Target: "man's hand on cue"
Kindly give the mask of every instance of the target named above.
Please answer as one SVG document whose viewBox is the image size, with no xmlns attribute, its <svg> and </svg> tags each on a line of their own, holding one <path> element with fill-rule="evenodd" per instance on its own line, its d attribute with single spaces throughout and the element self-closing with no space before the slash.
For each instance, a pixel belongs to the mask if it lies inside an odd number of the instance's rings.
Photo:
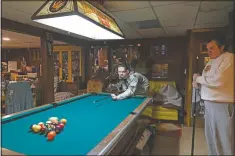
<svg viewBox="0 0 235 156">
<path fill-rule="evenodd" d="M 111 94 L 112 99 L 117 100 L 118 99 L 116 95 L 115 94 Z"/>
</svg>

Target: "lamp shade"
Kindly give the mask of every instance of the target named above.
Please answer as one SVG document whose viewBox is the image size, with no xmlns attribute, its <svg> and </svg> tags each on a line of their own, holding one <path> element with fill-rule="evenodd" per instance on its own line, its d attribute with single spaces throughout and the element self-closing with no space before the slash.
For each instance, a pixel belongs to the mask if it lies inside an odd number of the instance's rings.
<svg viewBox="0 0 235 156">
<path fill-rule="evenodd" d="M 124 35 L 115 20 L 115 19 L 110 16 L 90 3 L 86 1 L 66 0 L 54 0 L 52 1 L 48 0 L 33 14 L 32 19 L 34 21 L 48 26 L 56 28 L 76 34 L 82 36 L 92 39 L 100 40 L 119 39 L 124 39 Z"/>
</svg>

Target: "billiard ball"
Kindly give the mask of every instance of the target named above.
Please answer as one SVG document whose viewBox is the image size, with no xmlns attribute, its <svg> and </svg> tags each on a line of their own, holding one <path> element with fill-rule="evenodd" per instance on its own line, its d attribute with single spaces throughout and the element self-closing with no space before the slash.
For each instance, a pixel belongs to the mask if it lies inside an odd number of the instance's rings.
<svg viewBox="0 0 235 156">
<path fill-rule="evenodd" d="M 64 128 L 64 124 L 63 123 L 59 123 L 58 126 L 62 127 L 60 128 L 63 129 Z"/>
<path fill-rule="evenodd" d="M 61 119 L 60 122 L 64 124 L 68 123 L 67 122 L 67 120 L 65 119 Z"/>
<path fill-rule="evenodd" d="M 47 124 L 44 125 L 46 129 L 50 126 Z"/>
<path fill-rule="evenodd" d="M 50 131 L 47 135 L 47 136 L 51 136 L 55 137 L 56 136 L 56 132 L 54 131 Z"/>
<path fill-rule="evenodd" d="M 50 127 L 53 131 L 54 130 L 56 126 L 54 125 L 50 125 Z"/>
<path fill-rule="evenodd" d="M 37 133 L 41 130 L 41 126 L 37 125 L 33 125 L 32 128 L 35 133 Z"/>
<path fill-rule="evenodd" d="M 55 138 L 56 134 L 56 132 L 54 131 L 50 131 L 47 135 L 48 140 L 53 140 Z"/>
<path fill-rule="evenodd" d="M 54 131 L 50 128 L 46 128 L 45 132 L 45 136 L 47 136 L 47 135 L 50 131 Z"/>
<path fill-rule="evenodd" d="M 56 133 L 60 133 L 63 129 L 64 128 L 59 125 L 57 125 L 55 129 Z"/>
<path fill-rule="evenodd" d="M 53 122 L 52 120 L 52 124 L 58 124 L 60 122 L 58 120 L 54 120 Z"/>
<path fill-rule="evenodd" d="M 47 138 L 50 142 L 51 141 L 55 138 L 52 136 L 47 136 Z"/>
<path fill-rule="evenodd" d="M 57 120 L 58 121 L 59 120 L 58 117 L 51 117 L 50 116 L 49 121 L 53 120 Z"/>
<path fill-rule="evenodd" d="M 37 124 L 41 126 L 45 124 L 43 122 L 40 122 Z"/>
<path fill-rule="evenodd" d="M 57 126 L 59 124 L 57 123 L 52 123 L 52 125 Z"/>
<path fill-rule="evenodd" d="M 49 122 L 50 121 L 53 123 L 58 123 L 58 118 L 56 117 L 53 117 L 49 118 Z"/>
<path fill-rule="evenodd" d="M 47 121 L 46 124 L 52 124 L 52 122 L 51 121 Z"/>
<path fill-rule="evenodd" d="M 46 126 L 44 125 L 38 125 L 42 128 L 40 129 L 44 128 L 45 130 Z"/>
<path fill-rule="evenodd" d="M 30 126 L 30 131 L 33 131 L 33 126 L 36 124 L 34 124 Z"/>
<path fill-rule="evenodd" d="M 46 128 L 45 127 L 41 127 L 40 133 L 43 134 L 45 134 L 46 130 Z"/>
</svg>

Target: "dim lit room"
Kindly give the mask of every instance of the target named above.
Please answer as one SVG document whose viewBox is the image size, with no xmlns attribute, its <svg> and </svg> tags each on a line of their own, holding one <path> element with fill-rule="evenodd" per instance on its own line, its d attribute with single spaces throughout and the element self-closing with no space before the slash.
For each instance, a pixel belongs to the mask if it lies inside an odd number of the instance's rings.
<svg viewBox="0 0 235 156">
<path fill-rule="evenodd" d="M 3 155 L 234 155 L 234 94 L 234 18 L 234 1 L 229 1 L 126 1 L 105 0 L 89 1 L 62 0 L 40 1 L 13 1 L 3 0 L 1 18 L 1 100 L 1 149 Z"/>
</svg>

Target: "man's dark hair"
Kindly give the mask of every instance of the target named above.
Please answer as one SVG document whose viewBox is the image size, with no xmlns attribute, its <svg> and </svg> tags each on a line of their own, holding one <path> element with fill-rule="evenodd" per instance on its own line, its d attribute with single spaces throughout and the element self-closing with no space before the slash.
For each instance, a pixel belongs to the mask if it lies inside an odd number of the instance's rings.
<svg viewBox="0 0 235 156">
<path fill-rule="evenodd" d="M 224 46 L 224 51 L 227 51 L 228 50 L 228 46 L 226 38 L 223 36 L 216 36 L 218 37 L 213 37 L 209 39 L 207 43 L 214 41 L 215 41 L 218 46 L 219 47 Z"/>
<path fill-rule="evenodd" d="M 118 69 L 119 67 L 123 67 L 127 70 L 130 70 L 128 65 L 124 63 L 122 63 L 118 65 Z"/>
</svg>

